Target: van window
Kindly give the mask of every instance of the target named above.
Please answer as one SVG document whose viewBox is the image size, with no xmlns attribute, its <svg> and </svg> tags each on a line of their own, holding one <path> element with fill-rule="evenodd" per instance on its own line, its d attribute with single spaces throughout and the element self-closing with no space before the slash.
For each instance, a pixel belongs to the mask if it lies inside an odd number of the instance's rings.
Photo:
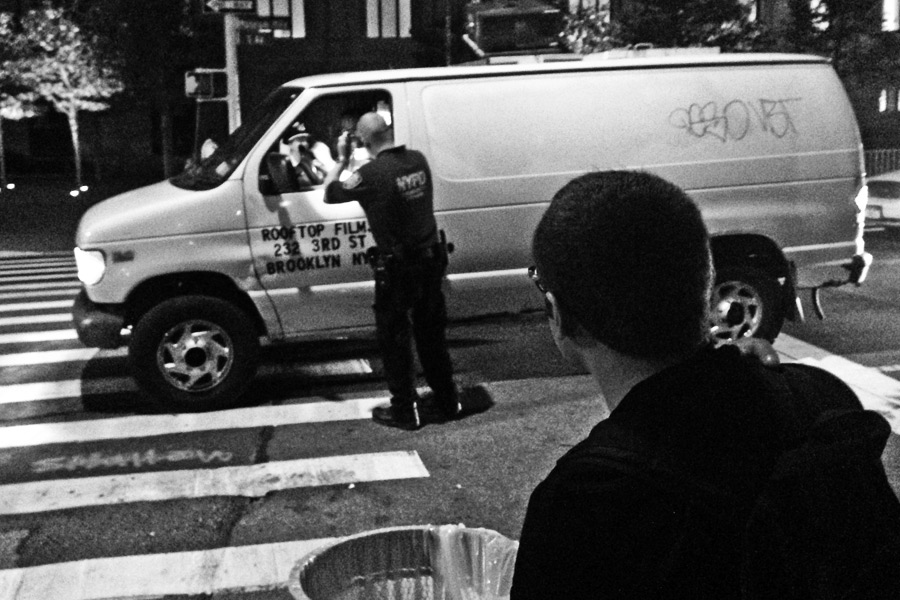
<svg viewBox="0 0 900 600">
<path fill-rule="evenodd" d="M 278 88 L 268 96 L 232 134 L 208 157 L 196 162 L 191 162 L 182 173 L 171 178 L 170 182 L 178 187 L 195 190 L 213 189 L 226 180 L 260 138 L 285 111 L 303 90 L 299 88 Z"/>
<path fill-rule="evenodd" d="M 362 92 L 352 92 L 326 95 L 316 99 L 283 131 L 278 140 L 269 150 L 266 161 L 259 170 L 262 174 L 273 165 L 273 155 L 279 155 L 289 162 L 289 169 L 296 177 L 300 189 L 306 189 L 321 184 L 338 159 L 338 141 L 346 131 L 354 136 L 356 123 L 361 115 L 370 111 L 378 111 L 388 123 L 392 122 L 391 95 L 383 90 L 367 90 Z M 357 141 L 350 166 L 343 178 L 349 177 L 350 173 L 373 158 Z"/>
</svg>

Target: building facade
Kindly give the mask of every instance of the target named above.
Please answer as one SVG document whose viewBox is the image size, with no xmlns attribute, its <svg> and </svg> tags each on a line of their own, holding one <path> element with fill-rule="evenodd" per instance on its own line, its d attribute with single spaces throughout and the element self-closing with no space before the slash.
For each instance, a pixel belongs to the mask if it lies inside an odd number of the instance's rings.
<svg viewBox="0 0 900 600">
<path fill-rule="evenodd" d="M 506 11 L 512 2 L 470 3 L 463 0 L 187 0 L 192 2 L 194 27 L 214 48 L 207 55 L 206 63 L 192 66 L 226 70 L 237 83 L 237 110 L 245 114 L 276 86 L 290 79 L 318 73 L 447 65 L 478 58 L 465 41 L 467 11 L 475 4 Z M 168 116 L 136 114 L 123 105 L 106 112 L 83 115 L 83 144 L 89 165 L 88 172 L 104 178 L 149 166 L 150 176 L 163 175 L 160 160 L 165 147 L 174 158 L 168 170 L 186 160 L 205 137 L 222 138 L 233 125 L 222 102 L 203 102 L 181 97 Z M 66 164 L 65 155 L 71 156 L 64 119 L 54 114 L 6 125 L 8 145 L 13 155 L 28 155 L 32 170 Z M 900 81 L 854 98 L 867 144 L 882 146 L 900 145 L 897 126 L 900 121 Z M 611 19 L 637 0 L 515 0 L 520 8 L 538 4 L 569 12 L 591 8 L 608 14 Z M 759 22 L 775 27 L 789 18 L 788 0 L 747 0 Z M 1 10 L 23 10 L 39 0 L 0 0 Z"/>
</svg>

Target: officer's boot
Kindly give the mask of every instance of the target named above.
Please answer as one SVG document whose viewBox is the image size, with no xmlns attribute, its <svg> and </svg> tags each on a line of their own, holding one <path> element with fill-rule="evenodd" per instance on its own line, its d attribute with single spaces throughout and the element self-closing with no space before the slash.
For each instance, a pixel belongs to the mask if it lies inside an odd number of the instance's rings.
<svg viewBox="0 0 900 600">
<path fill-rule="evenodd" d="M 383 425 L 408 430 L 415 430 L 421 428 L 422 422 L 419 410 L 419 405 L 417 401 L 413 401 L 400 404 L 396 404 L 392 402 L 390 405 L 375 407 L 372 414 L 374 421 Z"/>
</svg>

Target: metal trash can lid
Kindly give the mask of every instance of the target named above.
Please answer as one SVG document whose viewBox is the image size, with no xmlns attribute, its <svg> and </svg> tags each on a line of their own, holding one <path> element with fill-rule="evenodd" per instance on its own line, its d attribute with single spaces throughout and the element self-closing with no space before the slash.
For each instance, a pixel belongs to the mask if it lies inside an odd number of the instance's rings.
<svg viewBox="0 0 900 600">
<path fill-rule="evenodd" d="M 509 596 L 518 543 L 493 530 L 481 528 L 468 528 L 461 525 L 428 525 L 395 527 L 373 530 L 342 538 L 303 557 L 292 569 L 288 588 L 296 600 L 500 600 Z"/>
</svg>

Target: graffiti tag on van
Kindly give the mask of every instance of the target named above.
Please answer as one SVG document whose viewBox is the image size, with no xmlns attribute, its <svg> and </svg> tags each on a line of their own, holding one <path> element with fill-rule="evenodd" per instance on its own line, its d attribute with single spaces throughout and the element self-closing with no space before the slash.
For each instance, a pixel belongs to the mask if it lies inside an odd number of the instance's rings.
<svg viewBox="0 0 900 600">
<path fill-rule="evenodd" d="M 713 101 L 703 104 L 695 103 L 686 108 L 678 108 L 669 114 L 669 124 L 697 138 L 714 138 L 724 142 L 742 140 L 758 128 L 759 132 L 769 134 L 779 139 L 797 132 L 790 110 L 790 104 L 801 101 L 801 98 L 766 99 L 761 98 L 755 101 L 747 101 L 736 99 L 722 105 Z"/>
</svg>

